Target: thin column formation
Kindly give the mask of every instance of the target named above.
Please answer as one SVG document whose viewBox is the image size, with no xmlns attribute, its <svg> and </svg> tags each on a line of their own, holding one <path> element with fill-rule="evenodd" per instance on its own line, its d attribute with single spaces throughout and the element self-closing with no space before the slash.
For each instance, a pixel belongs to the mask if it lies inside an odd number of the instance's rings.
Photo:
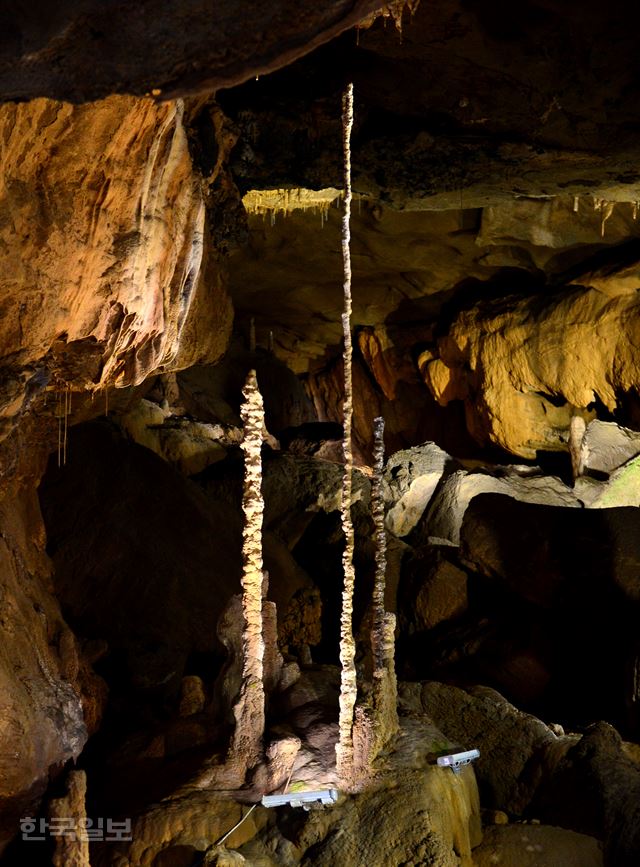
<svg viewBox="0 0 640 867">
<path fill-rule="evenodd" d="M 243 391 L 245 400 L 241 408 L 241 415 L 244 427 L 244 437 L 241 445 L 244 455 L 243 511 L 244 515 L 243 546 L 242 603 L 244 623 L 242 639 L 243 661 L 243 677 L 240 695 L 234 709 L 236 725 L 230 758 L 242 761 L 246 768 L 254 767 L 263 757 L 263 741 L 265 725 L 265 697 L 263 679 L 264 644 L 262 607 L 264 576 L 262 554 L 262 535 L 264 503 L 262 493 L 262 467 L 261 454 L 264 426 L 264 412 L 262 396 L 259 390 L 255 370 L 250 370 Z"/>
<path fill-rule="evenodd" d="M 339 703 L 339 738 L 336 747 L 337 771 L 342 784 L 348 787 L 353 773 L 353 747 L 352 732 L 357 689 L 355 659 L 355 645 L 352 622 L 355 573 L 353 561 L 354 551 L 354 531 L 351 517 L 353 461 L 351 431 L 353 410 L 351 316 L 352 309 L 350 244 L 351 184 L 351 165 L 350 142 L 353 119 L 353 85 L 350 83 L 343 97 L 342 112 L 344 167 L 344 204 L 341 241 L 342 248 L 344 307 L 342 318 L 344 345 L 343 353 L 344 379 L 343 422 L 344 427 L 343 442 L 344 472 L 341 503 L 341 514 L 345 545 L 343 556 L 343 574 L 344 578 L 340 627 L 340 647 L 341 681 Z"/>
</svg>

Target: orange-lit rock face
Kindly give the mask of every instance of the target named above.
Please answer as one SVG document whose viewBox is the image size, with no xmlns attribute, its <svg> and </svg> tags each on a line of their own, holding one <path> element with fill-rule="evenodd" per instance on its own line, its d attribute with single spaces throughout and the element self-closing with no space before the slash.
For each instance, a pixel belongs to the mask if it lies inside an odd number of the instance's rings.
<svg viewBox="0 0 640 867">
<path fill-rule="evenodd" d="M 3 218 L 0 227 L 0 342 L 3 366 L 9 366 L 17 381 L 11 393 L 3 396 L 4 414 L 13 415 L 22 405 L 22 381 L 42 368 L 42 376 L 78 389 L 139 383 L 154 371 L 188 365 L 198 360 L 215 360 L 225 350 L 230 323 L 230 308 L 219 275 L 206 266 L 204 251 L 205 211 L 201 180 L 192 167 L 183 120 L 184 107 L 181 101 L 157 103 L 151 100 L 115 96 L 100 102 L 77 107 L 42 99 L 0 108 L 1 163 L 0 196 Z"/>
<path fill-rule="evenodd" d="M 0 852 L 7 840 L 15 835 L 19 818 L 33 810 L 49 782 L 49 771 L 78 756 L 87 738 L 87 719 L 95 722 L 101 711 L 94 706 L 88 707 L 86 697 L 97 679 L 92 675 L 87 679 L 83 673 L 75 639 L 61 617 L 59 607 L 50 590 L 50 564 L 44 553 L 44 530 L 35 494 L 0 506 L 0 563 L 2 606 L 0 623 Z"/>
<path fill-rule="evenodd" d="M 478 439 L 497 443 L 516 454 L 534 458 L 537 449 L 553 450 L 566 448 L 571 417 L 575 414 L 590 415 L 588 409 L 597 399 L 610 410 L 615 410 L 620 395 L 632 389 L 640 379 L 640 365 L 635 348 L 640 340 L 640 303 L 635 292 L 611 297 L 595 289 L 573 288 L 544 302 L 537 298 L 517 299 L 480 303 L 459 313 L 446 336 L 439 341 L 440 358 L 429 362 L 424 369 L 426 382 L 438 400 L 444 402 L 460 394 L 460 390 L 451 392 L 451 382 L 464 382 L 469 392 L 466 402 L 468 423 Z"/>
</svg>

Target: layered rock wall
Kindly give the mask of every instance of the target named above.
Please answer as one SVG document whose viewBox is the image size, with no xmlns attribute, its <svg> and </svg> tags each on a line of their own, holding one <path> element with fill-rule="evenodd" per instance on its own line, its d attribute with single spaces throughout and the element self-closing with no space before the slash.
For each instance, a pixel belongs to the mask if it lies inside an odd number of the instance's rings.
<svg viewBox="0 0 640 867">
<path fill-rule="evenodd" d="M 42 99 L 0 108 L 1 165 L 0 195 L 3 217 L 0 223 L 0 339 L 3 380 L 0 408 L 6 434 L 9 420 L 23 411 L 43 388 L 86 390 L 140 383 L 151 373 L 217 359 L 226 348 L 232 314 L 221 279 L 205 249 L 205 208 L 201 178 L 192 165 L 185 126 L 185 109 L 182 101 L 157 103 L 149 99 L 112 97 L 101 102 L 77 107 Z"/>
</svg>

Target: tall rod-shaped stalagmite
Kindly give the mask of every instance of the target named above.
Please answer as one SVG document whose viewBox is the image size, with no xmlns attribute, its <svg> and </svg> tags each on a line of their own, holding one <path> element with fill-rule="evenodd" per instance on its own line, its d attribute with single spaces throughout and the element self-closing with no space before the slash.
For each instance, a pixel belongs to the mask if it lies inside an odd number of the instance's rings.
<svg viewBox="0 0 640 867">
<path fill-rule="evenodd" d="M 242 640 L 243 652 L 243 678 L 240 696 L 234 708 L 236 726 L 232 744 L 231 757 L 248 768 L 254 767 L 263 756 L 263 740 L 265 724 L 265 697 L 263 681 L 263 665 L 264 651 L 262 606 L 264 577 L 262 554 L 262 535 L 264 503 L 262 493 L 262 469 L 261 452 L 264 428 L 264 412 L 262 396 L 259 390 L 255 370 L 250 370 L 243 390 L 244 402 L 240 410 L 245 432 L 241 446 L 244 453 L 243 511 L 244 515 L 243 548 L 242 601 L 244 624 Z"/>
<path fill-rule="evenodd" d="M 372 513 L 375 529 L 375 576 L 373 596 L 373 622 L 371 639 L 374 673 L 383 669 L 385 664 L 384 650 L 385 640 L 385 595 L 387 560 L 386 555 L 386 534 L 384 522 L 384 500 L 382 494 L 382 478 L 384 467 L 384 420 L 381 416 L 374 419 L 374 471 L 372 479 L 371 499 Z"/>
<path fill-rule="evenodd" d="M 357 689 L 355 659 L 355 645 L 352 622 L 355 573 L 353 561 L 354 553 L 354 532 L 351 516 L 353 459 L 351 431 L 353 410 L 351 316 L 352 306 L 351 285 L 350 231 L 351 198 L 351 165 L 350 142 L 353 119 L 353 84 L 349 85 L 343 97 L 342 113 L 344 167 L 344 207 L 342 219 L 342 243 L 344 310 L 342 316 L 344 342 L 343 361 L 344 365 L 343 438 L 344 472 L 341 503 L 342 526 L 345 539 L 343 558 L 343 572 L 344 578 L 340 630 L 340 648 L 341 680 L 339 704 L 339 738 L 336 748 L 337 772 L 344 786 L 348 786 L 353 773 L 353 749 L 352 732 Z"/>
<path fill-rule="evenodd" d="M 384 500 L 382 487 L 384 467 L 384 419 L 378 416 L 374 421 L 374 472 L 372 480 L 371 503 L 375 529 L 375 574 L 373 598 L 373 623 L 371 637 L 373 664 L 373 689 L 374 733 L 371 759 L 398 729 L 397 702 L 397 685 L 395 671 L 395 615 L 385 610 L 385 601 L 387 558 Z"/>
</svg>

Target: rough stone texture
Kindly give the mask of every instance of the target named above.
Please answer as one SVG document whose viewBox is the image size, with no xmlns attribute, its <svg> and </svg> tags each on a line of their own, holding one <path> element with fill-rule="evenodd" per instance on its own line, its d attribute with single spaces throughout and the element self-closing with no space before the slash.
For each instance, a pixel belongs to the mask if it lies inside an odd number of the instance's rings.
<svg viewBox="0 0 640 867">
<path fill-rule="evenodd" d="M 466 767 L 459 776 L 434 766 L 433 755 L 434 745 L 448 741 L 422 714 L 415 718 L 403 718 L 399 736 L 390 744 L 384 761 L 377 769 L 375 784 L 350 797 L 340 799 L 337 806 L 313 812 L 291 833 L 291 814 L 279 817 L 277 826 L 264 831 L 240 849 L 249 862 L 268 865 L 324 865 L 336 867 L 346 864 L 362 867 L 375 864 L 427 863 L 441 867 L 472 866 L 471 851 L 481 840 L 477 789 L 472 769 Z M 311 787 L 327 777 L 307 778 L 302 790 Z"/>
<path fill-rule="evenodd" d="M 632 867 L 640 859 L 640 767 L 625 755 L 620 737 L 609 724 L 601 722 L 590 727 L 579 742 L 561 758 L 552 779 L 537 792 L 533 808 L 537 815 L 562 825 L 604 839 L 605 864 L 615 867 Z"/>
<path fill-rule="evenodd" d="M 468 607 L 467 581 L 468 577 L 465 572 L 446 558 L 447 548 L 439 548 L 434 546 L 422 550 L 408 559 L 404 566 L 402 579 L 398 590 L 399 598 L 398 602 L 402 635 L 406 636 L 432 629 L 440 624 L 465 613 Z"/>
<path fill-rule="evenodd" d="M 215 637 L 215 625 L 224 605 L 240 585 L 241 515 L 239 508 L 232 512 L 226 504 L 212 504 L 195 485 L 148 450 L 126 441 L 115 427 L 98 422 L 75 427 L 70 434 L 68 465 L 58 470 L 52 461 L 40 490 L 50 552 L 55 566 L 56 589 L 63 607 L 81 635 L 105 639 L 121 662 L 117 681 L 143 689 L 178 686 L 189 654 L 221 651 Z"/>
<path fill-rule="evenodd" d="M 494 442 L 516 454 L 533 459 L 537 450 L 561 450 L 566 448 L 571 418 L 577 410 L 585 413 L 597 398 L 611 411 L 617 407 L 619 394 L 630 391 L 638 381 L 640 370 L 634 351 L 640 326 L 639 303 L 635 292 L 610 297 L 595 289 L 577 287 L 546 299 L 514 297 L 497 302 L 483 301 L 459 312 L 446 335 L 438 340 L 439 358 L 429 364 L 446 368 L 449 381 L 456 381 L 453 398 L 464 393 L 470 430 L 479 442 Z M 450 400 L 448 380 L 437 381 L 426 372 L 426 381 L 437 398 L 446 404 Z"/>
<path fill-rule="evenodd" d="M 0 280 L 2 364 L 5 384 L 0 405 L 5 434 L 10 420 L 22 411 L 48 383 L 56 389 L 89 390 L 140 383 L 153 372 L 217 359 L 226 348 L 231 323 L 231 308 L 212 255 L 205 250 L 205 206 L 202 180 L 192 166 L 185 127 L 183 103 L 112 97 L 102 102 L 79 107 L 43 100 L 0 107 L 0 135 L 3 141 L 1 197 L 6 218 L 0 225 L 2 276 Z"/>
<path fill-rule="evenodd" d="M 343 469 L 340 465 L 324 460 L 283 454 L 279 459 L 267 462 L 264 467 L 265 513 L 265 526 L 280 537 L 292 549 L 308 524 L 318 512 L 332 513 L 340 508 L 341 485 Z M 353 503 L 368 509 L 370 498 L 370 481 L 364 474 L 356 469 L 353 473 Z"/>
<path fill-rule="evenodd" d="M 637 239 L 640 231 L 631 202 L 617 204 L 590 196 L 579 197 L 560 195 L 541 200 L 522 198 L 484 208 L 477 240 L 479 245 L 492 248 L 490 255 L 496 265 L 502 255 L 518 246 L 526 252 L 536 266 L 543 269 L 553 267 L 553 260 L 562 251 L 583 247 L 618 245 L 622 242 L 630 242 L 634 250 L 636 246 L 631 238 Z M 586 281 L 581 285 L 588 285 L 610 295 L 631 291 L 631 287 L 617 276 L 618 269 L 607 261 L 607 268 L 594 264 L 581 269 L 580 279 Z M 510 263 L 506 259 L 503 264 L 518 264 L 515 260 Z"/>
<path fill-rule="evenodd" d="M 264 503 L 262 491 L 262 462 L 261 458 L 264 424 L 264 408 L 254 369 L 248 375 L 243 392 L 245 399 L 241 409 L 244 432 L 242 446 L 244 461 L 243 495 L 242 598 L 243 625 L 242 636 L 242 680 L 239 694 L 234 707 L 235 727 L 229 752 L 229 760 L 248 770 L 255 766 L 264 754 L 265 706 L 264 664 L 265 642 L 263 623 L 263 598 L 266 594 L 266 577 L 263 564 L 262 539 Z M 275 627 L 271 638 L 276 639 Z"/>
<path fill-rule="evenodd" d="M 50 96 L 77 102 L 117 92 L 166 95 L 227 87 L 288 63 L 362 20 L 379 5 L 379 0 L 361 0 L 355 4 L 337 0 L 321 5 L 283 0 L 266 5 L 250 0 L 217 3 L 214 8 L 201 0 L 189 0 L 178 7 L 165 0 L 147 0 L 136 9 L 119 2 L 102 3 L 97 0 L 63 0 L 52 9 L 45 1 L 26 9 L 12 6 L 0 55 L 0 92 L 4 100 Z"/>
<path fill-rule="evenodd" d="M 531 0 L 520 14 L 495 3 L 471 8 L 456 0 L 434 5 L 420 3 L 411 20 L 405 20 L 401 37 L 382 23 L 361 34 L 356 47 L 352 34 L 269 79 L 261 92 L 248 84 L 228 98 L 244 123 L 247 148 L 238 157 L 249 189 L 297 185 L 315 188 L 340 185 L 339 160 L 327 143 L 338 139 L 334 97 L 343 80 L 354 80 L 359 122 L 354 145 L 354 189 L 410 207 L 459 207 L 462 198 L 469 208 L 493 202 L 505 195 L 550 196 L 564 192 L 591 194 L 601 186 L 609 189 L 608 197 L 626 184 L 638 184 L 633 159 L 638 137 L 627 125 L 635 110 L 629 87 L 638 68 L 634 40 L 621 23 L 629 7 L 619 0 L 607 12 L 594 0 L 582 5 Z M 599 38 L 603 47 L 596 62 L 585 48 Z M 540 62 L 539 45 L 545 45 L 545 63 Z M 610 159 L 603 161 L 600 149 L 609 153 Z"/>
<path fill-rule="evenodd" d="M 610 474 L 625 464 L 640 453 L 640 434 L 611 422 L 592 420 L 587 427 L 583 443 L 585 451 L 585 467 L 589 470 Z"/>
<path fill-rule="evenodd" d="M 401 685 L 401 705 L 422 709 L 447 738 L 462 749 L 479 748 L 481 756 L 474 764 L 483 804 L 520 815 L 529 804 L 540 782 L 548 768 L 546 752 L 555 748 L 558 740 L 553 732 L 541 721 L 518 710 L 498 693 L 486 687 L 476 687 L 466 690 L 433 682 L 422 685 L 414 684 Z M 568 738 L 565 747 L 571 745 Z"/>
<path fill-rule="evenodd" d="M 196 366 L 178 373 L 176 378 L 179 391 L 179 402 L 190 416 L 204 422 L 238 425 L 243 383 L 249 370 L 256 369 L 264 402 L 266 425 L 269 431 L 278 436 L 287 429 L 316 421 L 316 416 L 303 384 L 285 364 L 266 348 L 268 341 L 262 331 L 258 331 L 256 351 L 248 350 L 239 337 L 233 339 L 223 359 L 214 365 Z"/>
<path fill-rule="evenodd" d="M 476 496 L 489 492 L 499 493 L 518 501 L 577 508 L 581 505 L 573 491 L 558 478 L 542 475 L 534 469 L 516 466 L 475 472 L 456 471 L 447 477 L 435 495 L 428 510 L 421 532 L 429 536 L 458 544 L 460 540 L 460 530 L 468 507 Z"/>
<path fill-rule="evenodd" d="M 539 200 L 513 201 L 500 207 L 500 226 L 491 208 L 412 212 L 365 201 L 353 217 L 353 319 L 360 349 L 354 360 L 355 403 L 354 442 L 357 459 L 369 463 L 374 416 L 385 416 L 387 445 L 392 450 L 431 438 L 457 456 L 473 456 L 474 443 L 497 444 L 530 458 L 539 450 L 567 450 L 571 417 L 594 418 L 594 393 L 612 409 L 637 379 L 632 355 L 636 302 L 632 281 L 602 288 L 596 263 L 604 260 L 610 270 L 619 259 L 639 261 L 637 238 L 640 226 L 631 203 L 616 204 L 601 236 L 602 215 L 591 199 L 580 199 L 578 212 L 573 212 L 573 197 L 562 196 L 551 203 Z M 250 217 L 250 242 L 232 258 L 230 287 L 241 322 L 255 316 L 259 335 L 274 334 L 274 352 L 300 373 L 309 373 L 306 382 L 320 420 L 341 422 L 342 372 L 340 362 L 326 359 L 336 355 L 340 336 L 339 223 L 337 210 L 331 209 L 321 228 L 319 215 L 297 211 L 276 217 L 273 227 Z M 619 354 L 616 342 L 620 324 L 629 339 Z M 597 352 L 590 352 L 593 322 L 598 320 Z M 430 393 L 419 388 L 415 360 Z M 525 230 L 530 222 L 545 228 L 532 235 Z M 466 410 L 467 440 L 461 419 Z M 278 297 L 278 316 L 274 314 L 273 298 Z"/>
<path fill-rule="evenodd" d="M 456 468 L 456 461 L 434 443 L 426 443 L 419 446 L 398 452 L 389 457 L 386 463 L 384 475 L 384 490 L 385 500 L 391 504 L 386 516 L 386 526 L 395 536 L 402 537 L 407 536 L 420 520 L 433 494 L 444 475 Z"/>
<path fill-rule="evenodd" d="M 76 640 L 62 619 L 58 603 L 52 594 L 51 565 L 44 552 L 44 530 L 35 492 L 26 490 L 15 496 L 8 496 L 0 502 L 0 551 L 3 609 L 0 626 L 0 805 L 2 812 L 0 827 L 0 852 L 18 830 L 18 818 L 34 813 L 52 775 L 69 759 L 76 758 L 82 750 L 88 734 L 83 708 L 82 680 L 91 682 L 81 662 Z M 101 709 L 87 707 L 87 714 L 95 724 Z"/>
<path fill-rule="evenodd" d="M 594 838 L 560 828 L 538 825 L 513 825 L 485 829 L 482 843 L 473 852 L 474 864 L 478 867 L 549 867 L 603 867 L 602 845 Z"/>
<path fill-rule="evenodd" d="M 74 822 L 70 835 L 64 834 L 56 837 L 53 859 L 53 867 L 90 867 L 88 837 L 84 839 L 80 831 L 87 818 L 85 799 L 87 782 L 85 771 L 70 771 L 67 777 L 67 794 L 63 797 L 52 800 L 49 804 L 49 817 L 53 820 L 58 820 L 56 826 L 61 829 L 68 828 L 67 822 L 70 818 Z"/>
<path fill-rule="evenodd" d="M 486 577 L 496 592 L 509 594 L 512 619 L 526 629 L 532 623 L 545 634 L 546 654 L 551 654 L 551 680 L 546 692 L 555 716 L 568 719 L 608 719 L 637 738 L 637 620 L 640 607 L 638 532 L 638 508 L 568 509 L 520 503 L 493 493 L 474 498 L 466 514 L 461 535 L 461 554 L 466 564 Z"/>
<path fill-rule="evenodd" d="M 217 792 L 190 791 L 152 806 L 133 821 L 132 828 L 132 843 L 106 843 L 98 849 L 94 867 L 154 867 L 164 859 L 168 863 L 179 857 L 200 855 L 225 834 L 247 813 L 248 807 Z M 268 810 L 258 806 L 252 813 L 224 843 L 230 849 L 238 847 L 255 835 L 268 821 Z"/>
<path fill-rule="evenodd" d="M 550 606 L 566 596 L 570 586 L 592 604 L 605 603 L 609 597 L 607 587 L 615 587 L 623 604 L 640 604 L 640 577 L 637 573 L 638 552 L 637 529 L 640 516 L 634 508 L 580 510 L 518 502 L 498 494 L 485 494 L 472 501 L 466 513 L 462 531 L 461 554 L 470 565 L 487 576 L 501 579 L 514 591 L 535 604 Z"/>
<path fill-rule="evenodd" d="M 369 769 L 380 751 L 398 730 L 397 697 L 397 683 L 395 667 L 395 647 L 396 615 L 386 610 L 387 542 L 383 488 L 384 456 L 384 420 L 379 416 L 375 421 L 374 462 L 371 495 L 371 506 L 374 525 L 375 551 L 375 574 L 372 601 L 373 612 L 370 638 L 372 661 L 372 721 L 370 747 L 366 755 L 366 765 Z"/>
<path fill-rule="evenodd" d="M 605 865 L 629 867 L 637 862 L 640 843 L 638 816 L 639 806 L 640 767 L 625 755 L 620 737 L 610 725 L 602 722 L 591 726 L 583 736 L 558 736 L 540 720 L 519 711 L 493 690 L 481 686 L 465 690 L 437 683 L 401 685 L 401 705 L 408 711 L 427 713 L 448 739 L 462 746 L 479 748 L 481 756 L 474 764 L 483 803 L 518 815 L 527 809 L 528 815 L 604 840 Z M 586 844 L 585 859 L 595 856 Z M 486 844 L 490 850 L 492 839 L 490 835 Z"/>
<path fill-rule="evenodd" d="M 239 443 L 242 435 L 239 428 L 207 423 L 174 417 L 169 409 L 164 409 L 153 401 L 142 399 L 123 415 L 119 422 L 132 440 L 150 449 L 176 467 L 186 475 L 195 475 L 213 463 L 224 459 L 227 454 L 226 446 Z"/>
<path fill-rule="evenodd" d="M 180 717 L 188 717 L 201 712 L 204 708 L 206 698 L 202 678 L 196 675 L 190 675 L 182 678 L 180 691 L 179 712 Z"/>
<path fill-rule="evenodd" d="M 640 458 L 636 457 L 612 472 L 607 482 L 603 483 L 597 483 L 586 493 L 590 495 L 586 504 L 591 508 L 608 508 L 620 506 L 631 506 L 636 507 L 640 506 Z"/>
</svg>

